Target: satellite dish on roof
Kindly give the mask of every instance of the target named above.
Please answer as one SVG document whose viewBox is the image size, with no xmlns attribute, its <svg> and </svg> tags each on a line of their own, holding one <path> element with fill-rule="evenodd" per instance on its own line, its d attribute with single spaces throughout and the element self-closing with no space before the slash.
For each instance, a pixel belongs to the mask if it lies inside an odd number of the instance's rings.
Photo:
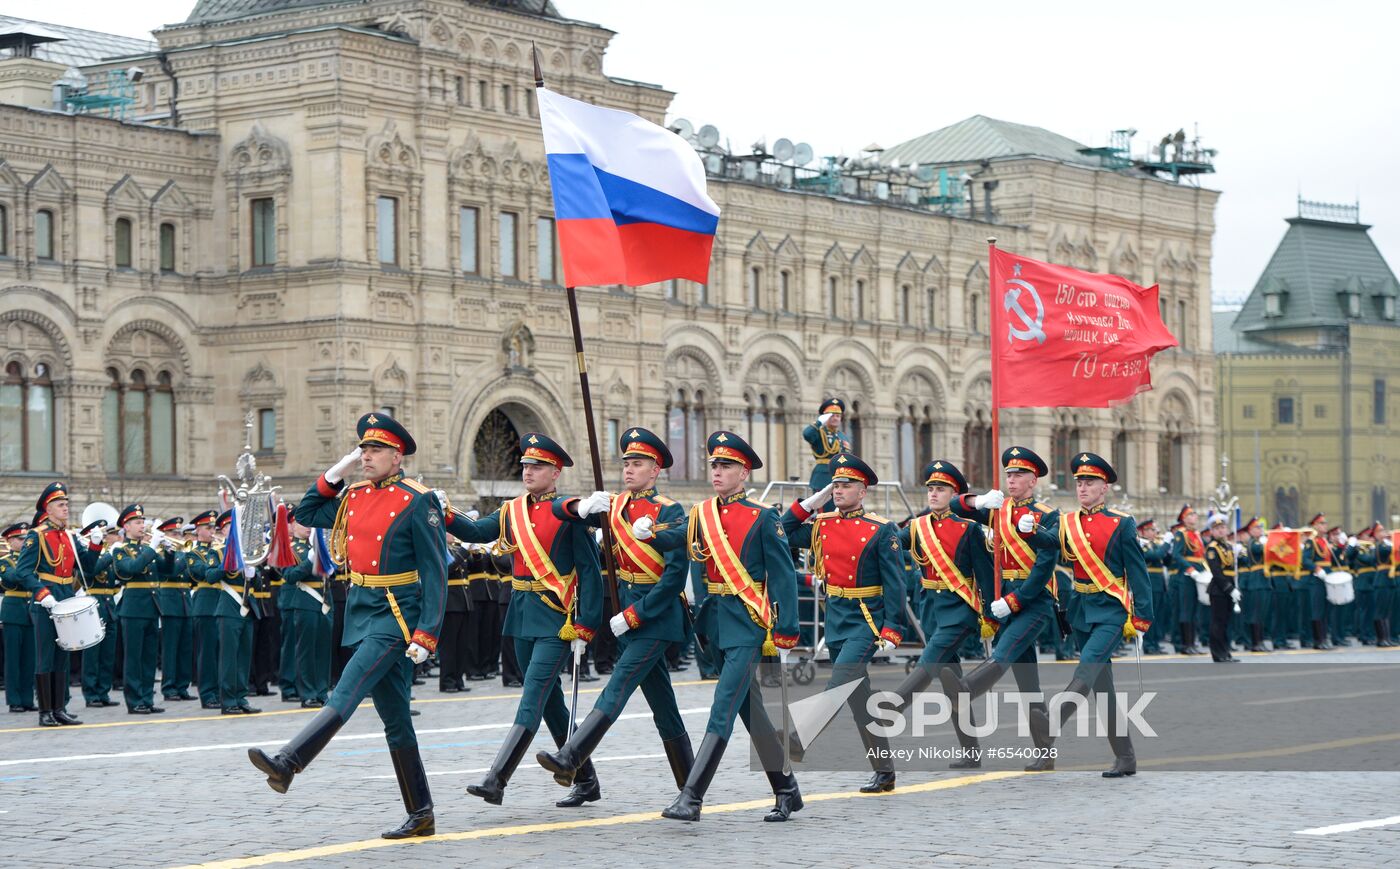
<svg viewBox="0 0 1400 869">
<path fill-rule="evenodd" d="M 692 123 L 686 119 L 682 118 L 677 118 L 669 128 L 682 138 L 689 139 L 694 131 Z"/>
<path fill-rule="evenodd" d="M 700 128 L 697 134 L 697 140 L 699 144 L 706 148 L 713 148 L 719 141 L 720 134 L 717 128 L 709 123 Z"/>
<path fill-rule="evenodd" d="M 774 143 L 773 150 L 773 155 L 779 162 L 785 162 L 793 158 L 795 149 L 793 143 L 789 140 L 785 138 L 780 138 Z"/>
<path fill-rule="evenodd" d="M 814 155 L 812 147 L 806 143 L 798 143 L 795 148 L 792 159 L 795 164 L 801 166 L 808 164 L 813 159 Z"/>
</svg>

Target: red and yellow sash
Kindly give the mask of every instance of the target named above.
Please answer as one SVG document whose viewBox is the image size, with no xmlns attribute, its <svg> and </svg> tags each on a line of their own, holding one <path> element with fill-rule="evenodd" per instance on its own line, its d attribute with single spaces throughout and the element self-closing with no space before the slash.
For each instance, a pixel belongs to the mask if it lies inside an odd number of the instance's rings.
<svg viewBox="0 0 1400 869">
<path fill-rule="evenodd" d="M 1392 549 L 1391 556 L 1391 563 L 1389 569 L 1391 577 L 1393 578 L 1400 574 L 1400 530 L 1392 531 L 1391 540 Z"/>
<path fill-rule="evenodd" d="M 752 621 L 771 632 L 772 620 L 766 591 L 759 591 L 728 539 L 720 519 L 719 498 L 715 497 L 697 504 L 694 509 L 694 516 L 697 520 L 703 545 L 703 551 L 716 563 L 717 571 L 725 585 L 740 599 L 748 610 Z"/>
<path fill-rule="evenodd" d="M 514 535 L 515 546 L 532 577 L 558 598 L 565 614 L 571 614 L 576 586 L 574 573 L 565 578 L 560 576 L 547 551 L 535 533 L 528 514 L 528 495 L 523 495 L 509 502 L 507 512 Z"/>
<path fill-rule="evenodd" d="M 1201 537 L 1200 532 L 1192 530 L 1183 530 L 1183 537 L 1186 545 L 1187 555 L 1187 560 L 1195 562 L 1202 567 L 1206 565 L 1205 552 L 1205 547 Z"/>
<path fill-rule="evenodd" d="M 996 532 L 1000 539 L 1005 550 L 1009 552 L 1020 569 L 1029 573 L 1035 562 L 1035 553 L 1027 542 L 1020 535 L 1012 518 L 1014 503 L 1007 500 L 998 511 L 996 522 Z M 1058 596 L 1056 578 L 1052 575 L 1046 585 L 1052 596 Z"/>
<path fill-rule="evenodd" d="M 633 530 L 631 522 L 626 519 L 626 508 L 631 499 L 631 492 L 624 492 L 614 497 L 609 512 L 610 525 L 617 550 L 623 553 L 652 580 L 658 580 L 664 569 L 664 560 L 657 550 L 637 539 Z"/>
<path fill-rule="evenodd" d="M 1118 600 L 1128 614 L 1132 614 L 1131 594 L 1125 582 L 1114 576 L 1095 550 L 1081 522 L 1081 514 L 1076 511 L 1061 517 L 1062 547 L 1068 550 L 1072 558 L 1078 561 L 1097 588 Z"/>
<path fill-rule="evenodd" d="M 956 565 L 953 558 L 945 550 L 933 527 L 933 518 L 930 514 L 915 518 L 913 525 L 914 536 L 920 547 L 927 555 L 931 565 L 954 592 L 969 606 L 980 614 L 982 609 L 977 587 Z"/>
</svg>

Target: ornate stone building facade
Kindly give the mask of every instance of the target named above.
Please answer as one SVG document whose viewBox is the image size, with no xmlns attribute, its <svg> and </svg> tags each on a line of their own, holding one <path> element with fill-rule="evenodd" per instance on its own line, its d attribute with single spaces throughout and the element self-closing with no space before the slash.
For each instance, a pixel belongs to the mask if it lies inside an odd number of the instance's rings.
<svg viewBox="0 0 1400 869">
<path fill-rule="evenodd" d="M 69 478 L 78 502 L 146 500 L 149 512 L 185 512 L 204 504 L 243 443 L 246 414 L 262 468 L 294 490 L 349 448 L 352 421 L 367 408 L 392 408 L 421 445 L 410 469 L 462 500 L 508 491 L 510 432 L 539 427 L 570 445 L 579 465 L 564 482 L 575 491 L 591 483 L 528 51 L 537 44 L 551 88 L 662 121 L 672 95 L 659 87 L 607 77 L 601 66 L 611 31 L 560 17 L 553 4 L 448 2 L 282 3 L 200 0 L 186 23 L 159 30 L 150 50 L 84 67 L 89 83 L 139 65 L 127 122 L 32 105 L 38 86 L 0 90 L 0 224 L 0 327 L 5 375 L 0 411 L 0 509 L 20 514 L 43 477 Z M 680 459 L 668 486 L 684 499 L 705 492 L 702 437 L 718 426 L 744 432 L 769 459 L 760 480 L 808 476 L 810 459 L 799 433 L 826 393 L 846 397 L 859 450 L 887 476 L 907 484 L 933 454 L 965 462 L 978 482 L 990 483 L 986 238 L 1017 252 L 1163 284 L 1164 313 L 1184 344 L 1154 364 L 1155 390 L 1113 411 L 1047 410 L 1007 412 L 1002 434 L 1060 459 L 1087 448 L 1115 457 L 1137 510 L 1160 510 L 1209 490 L 1216 461 L 1208 282 L 1215 193 L 1104 165 L 1005 123 L 967 154 L 946 153 L 936 161 L 997 190 L 985 207 L 944 207 L 744 176 L 727 157 L 712 165 L 711 194 L 723 210 L 710 283 L 580 290 L 600 431 L 614 442 L 618 427 L 641 423 L 666 434 Z M 66 67 L 23 57 L 24 75 L 57 78 Z"/>
</svg>

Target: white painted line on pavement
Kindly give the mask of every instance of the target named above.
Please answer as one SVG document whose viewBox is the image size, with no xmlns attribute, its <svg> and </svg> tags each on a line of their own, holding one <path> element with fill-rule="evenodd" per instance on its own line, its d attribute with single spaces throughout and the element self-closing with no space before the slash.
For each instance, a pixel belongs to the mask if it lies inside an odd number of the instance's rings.
<svg viewBox="0 0 1400 869">
<path fill-rule="evenodd" d="M 1400 815 L 1384 818 L 1339 824 L 1296 831 L 1296 835 L 1325 836 L 1365 829 L 1400 824 Z"/>
<path fill-rule="evenodd" d="M 663 758 L 667 755 L 663 754 L 646 754 L 611 756 L 593 756 L 588 759 L 598 763 L 617 761 L 647 760 Z M 460 775 L 465 774 L 482 774 L 490 771 L 490 767 L 479 767 L 481 768 L 437 770 L 426 772 L 428 776 Z M 397 778 L 396 773 L 386 775 L 374 775 L 362 777 L 367 780 L 392 780 Z"/>
<path fill-rule="evenodd" d="M 1329 695 L 1304 695 L 1248 701 L 1243 701 L 1238 705 L 1245 706 L 1258 706 L 1286 704 L 1320 700 L 1338 700 L 1389 694 L 1394 692 L 1387 690 L 1372 690 L 1349 693 Z"/>
</svg>

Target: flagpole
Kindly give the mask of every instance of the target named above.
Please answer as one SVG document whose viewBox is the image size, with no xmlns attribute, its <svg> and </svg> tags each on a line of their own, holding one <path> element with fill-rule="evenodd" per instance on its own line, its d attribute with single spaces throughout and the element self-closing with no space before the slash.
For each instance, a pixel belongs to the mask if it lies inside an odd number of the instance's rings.
<svg viewBox="0 0 1400 869">
<path fill-rule="evenodd" d="M 994 325 L 996 321 L 995 287 L 991 285 L 994 268 L 993 259 L 996 252 L 996 237 L 988 237 L 989 259 L 988 267 L 989 281 L 988 301 L 989 305 L 989 325 L 991 357 L 991 430 L 992 464 L 994 469 L 1000 460 L 1000 400 L 998 370 L 999 366 L 998 362 L 999 354 L 995 345 L 997 331 Z M 994 549 L 994 599 L 1000 599 L 1002 584 L 1002 556 L 1003 542 L 997 526 L 995 510 L 990 524 L 993 531 Z M 997 475 L 994 470 L 994 482 Z"/>
<path fill-rule="evenodd" d="M 569 285 L 565 288 L 576 357 L 591 460 L 596 491 L 604 489 L 601 455 L 594 416 L 575 286 Z M 620 612 L 617 593 L 616 567 L 613 555 L 613 541 L 609 519 L 605 518 L 602 524 L 603 552 L 607 578 L 606 589 L 613 613 Z M 532 58 L 536 89 L 541 89 L 545 86 L 537 48 L 532 44 Z"/>
</svg>

